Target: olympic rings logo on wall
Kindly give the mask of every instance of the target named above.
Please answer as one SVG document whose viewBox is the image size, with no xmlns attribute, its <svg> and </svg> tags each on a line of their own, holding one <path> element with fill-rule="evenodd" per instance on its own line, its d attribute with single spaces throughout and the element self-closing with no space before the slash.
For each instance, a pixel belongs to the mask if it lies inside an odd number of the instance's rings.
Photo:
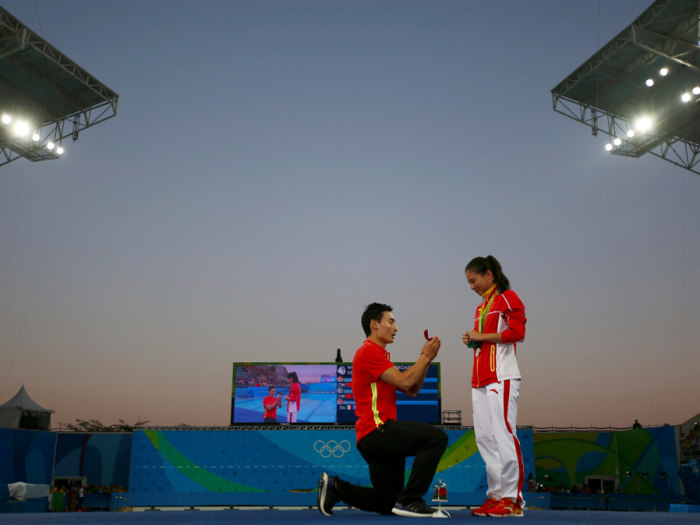
<svg viewBox="0 0 700 525">
<path fill-rule="evenodd" d="M 351 447 L 350 443 L 346 440 L 344 440 L 339 443 L 333 440 L 326 443 L 320 440 L 319 440 L 314 443 L 314 450 L 324 458 L 328 458 L 332 455 L 337 458 L 341 457 L 345 454 L 350 451 Z"/>
</svg>

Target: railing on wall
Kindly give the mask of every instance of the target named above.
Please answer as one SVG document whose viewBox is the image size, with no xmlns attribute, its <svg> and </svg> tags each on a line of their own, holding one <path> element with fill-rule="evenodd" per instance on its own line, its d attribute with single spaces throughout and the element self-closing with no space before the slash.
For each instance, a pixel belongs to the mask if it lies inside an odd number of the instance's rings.
<svg viewBox="0 0 700 525">
<path fill-rule="evenodd" d="M 604 432 L 623 431 L 634 430 L 632 425 L 624 427 L 614 427 L 610 426 L 606 427 L 596 427 L 592 425 L 588 427 L 575 427 L 571 426 L 567 427 L 557 427 L 553 426 L 547 427 L 532 427 L 534 432 L 539 433 L 554 433 L 577 432 Z M 646 426 L 641 428 L 656 428 L 654 427 Z"/>
<path fill-rule="evenodd" d="M 443 410 L 443 417 L 442 421 L 443 425 L 461 425 L 462 421 L 461 410 Z"/>
<path fill-rule="evenodd" d="M 686 449 L 685 447 L 681 446 L 680 456 L 681 462 L 689 461 L 695 459 L 697 460 L 700 459 L 700 450 L 696 449 L 695 450 L 691 449 Z"/>
<path fill-rule="evenodd" d="M 132 509 L 132 503 L 130 499 L 125 497 L 114 494 L 110 501 L 110 511 L 126 511 Z"/>
</svg>

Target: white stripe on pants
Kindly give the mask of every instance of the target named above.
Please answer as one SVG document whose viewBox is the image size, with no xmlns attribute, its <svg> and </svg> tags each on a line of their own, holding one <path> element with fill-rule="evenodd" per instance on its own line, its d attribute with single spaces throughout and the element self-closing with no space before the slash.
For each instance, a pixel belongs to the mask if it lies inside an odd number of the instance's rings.
<svg viewBox="0 0 700 525">
<path fill-rule="evenodd" d="M 517 405 L 519 394 L 520 380 L 507 380 L 472 389 L 472 408 L 476 442 L 480 453 L 486 465 L 488 486 L 487 497 L 499 499 L 507 497 L 515 501 L 522 500 L 523 470 L 522 456 L 520 452 L 520 445 L 516 435 Z"/>
</svg>

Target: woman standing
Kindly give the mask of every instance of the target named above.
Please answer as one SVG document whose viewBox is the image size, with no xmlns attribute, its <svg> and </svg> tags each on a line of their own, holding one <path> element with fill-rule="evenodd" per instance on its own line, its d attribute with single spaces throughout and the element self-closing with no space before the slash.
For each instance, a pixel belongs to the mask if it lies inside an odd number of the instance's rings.
<svg viewBox="0 0 700 525">
<path fill-rule="evenodd" d="M 301 390 L 301 386 L 296 372 L 290 372 L 287 377 L 290 387 L 289 394 L 285 398 L 287 400 L 287 405 L 288 423 L 297 423 L 297 415 L 300 408 Z"/>
<path fill-rule="evenodd" d="M 465 273 L 472 290 L 483 298 L 476 311 L 474 329 L 463 334 L 463 342 L 474 350 L 474 357 L 472 381 L 472 404 L 475 436 L 479 451 L 486 465 L 488 486 L 486 503 L 471 512 L 475 516 L 522 517 L 522 490 L 524 479 L 523 462 L 519 443 L 516 433 L 517 408 L 521 377 L 516 358 L 516 345 L 524 340 L 526 319 L 524 305 L 516 293 L 510 289 L 509 281 L 502 271 L 500 263 L 492 256 L 474 258 L 466 267 Z"/>
</svg>

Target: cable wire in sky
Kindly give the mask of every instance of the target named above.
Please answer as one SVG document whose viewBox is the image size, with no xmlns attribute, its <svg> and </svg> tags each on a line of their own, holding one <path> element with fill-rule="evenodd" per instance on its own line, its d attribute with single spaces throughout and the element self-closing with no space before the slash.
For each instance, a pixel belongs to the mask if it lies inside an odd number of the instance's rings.
<svg viewBox="0 0 700 525">
<path fill-rule="evenodd" d="M 32 285 L 29 298 L 24 313 L 19 333 L 13 350 L 12 355 L 3 386 L 2 391 L 0 394 L 0 399 L 4 399 L 5 392 L 12 370 L 13 366 L 19 347 L 28 315 L 30 305 L 33 297 L 36 284 L 43 262 L 46 250 L 52 231 L 58 207 L 61 197 L 69 166 L 66 161 L 66 167 L 64 171 L 58 195 L 45 241 L 42 250 L 38 265 Z"/>
<path fill-rule="evenodd" d="M 599 156 L 599 162 L 601 177 L 603 180 L 608 207 L 611 219 L 612 228 L 617 248 L 618 258 L 620 262 L 620 266 L 622 271 L 622 277 L 625 289 L 632 321 L 635 340 L 641 363 L 647 392 L 651 409 L 653 421 L 656 423 L 656 419 L 653 401 L 651 394 L 648 376 L 634 315 L 633 305 L 626 276 L 624 262 L 622 256 L 617 229 L 614 213 L 612 206 L 606 177 L 601 158 Z M 596 151 L 600 151 L 596 138 Z"/>
</svg>

